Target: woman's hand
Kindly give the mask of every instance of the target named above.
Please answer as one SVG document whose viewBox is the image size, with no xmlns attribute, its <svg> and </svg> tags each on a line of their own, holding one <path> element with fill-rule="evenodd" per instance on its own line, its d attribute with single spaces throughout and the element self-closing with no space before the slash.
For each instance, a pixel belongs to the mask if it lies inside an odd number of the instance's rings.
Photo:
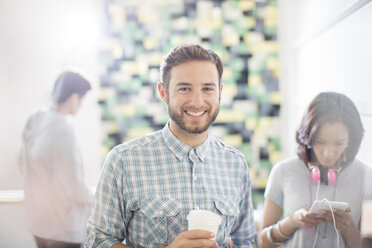
<svg viewBox="0 0 372 248">
<path fill-rule="evenodd" d="M 333 211 L 335 220 L 336 228 L 340 231 L 348 246 L 349 247 L 361 247 L 360 231 L 352 219 L 352 214 L 350 208 L 345 209 L 347 210 L 333 209 Z M 333 226 L 333 223 L 332 212 L 328 210 L 322 210 L 321 213 L 323 218 Z"/>
<path fill-rule="evenodd" d="M 350 208 L 347 208 L 344 212 L 344 210 L 337 209 L 333 209 L 334 216 L 336 224 L 336 228 L 341 231 L 345 230 L 353 223 L 352 216 Z M 322 210 L 320 212 L 323 218 L 332 225 L 333 225 L 333 223 L 332 212 L 329 210 Z"/>
<path fill-rule="evenodd" d="M 310 206 L 308 206 L 308 207 L 300 209 L 293 213 L 290 217 L 292 220 L 294 225 L 298 228 L 310 228 L 315 226 L 320 223 L 325 221 L 324 219 L 320 218 L 319 214 L 313 213 L 309 213 Z"/>
</svg>

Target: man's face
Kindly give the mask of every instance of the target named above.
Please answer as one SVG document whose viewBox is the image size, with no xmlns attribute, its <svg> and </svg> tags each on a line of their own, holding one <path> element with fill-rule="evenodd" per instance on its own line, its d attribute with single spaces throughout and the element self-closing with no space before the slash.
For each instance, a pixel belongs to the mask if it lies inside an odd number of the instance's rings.
<svg viewBox="0 0 372 248">
<path fill-rule="evenodd" d="M 172 67 L 168 91 L 167 93 L 163 87 L 163 91 L 159 88 L 163 101 L 167 103 L 168 107 L 168 111 L 171 119 L 176 125 L 175 129 L 182 133 L 195 134 L 200 134 L 206 132 L 209 127 L 217 117 L 219 111 L 219 107 L 221 90 L 219 87 L 219 79 L 216 65 L 208 61 L 189 61 L 176 66 Z"/>
<path fill-rule="evenodd" d="M 84 96 L 80 96 L 76 93 L 75 93 L 71 95 L 68 101 L 69 101 L 69 114 L 74 115 L 76 115 L 80 109 L 85 95 Z"/>
</svg>

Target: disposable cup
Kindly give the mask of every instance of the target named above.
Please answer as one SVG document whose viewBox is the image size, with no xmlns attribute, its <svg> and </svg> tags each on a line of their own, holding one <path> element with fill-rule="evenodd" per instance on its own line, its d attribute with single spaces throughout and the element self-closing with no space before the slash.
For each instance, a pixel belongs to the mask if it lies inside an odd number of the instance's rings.
<svg viewBox="0 0 372 248">
<path fill-rule="evenodd" d="M 188 230 L 193 230 L 197 229 L 210 231 L 216 235 L 220 224 L 221 224 L 221 217 L 217 214 L 207 210 L 192 210 L 187 217 L 188 223 Z"/>
</svg>

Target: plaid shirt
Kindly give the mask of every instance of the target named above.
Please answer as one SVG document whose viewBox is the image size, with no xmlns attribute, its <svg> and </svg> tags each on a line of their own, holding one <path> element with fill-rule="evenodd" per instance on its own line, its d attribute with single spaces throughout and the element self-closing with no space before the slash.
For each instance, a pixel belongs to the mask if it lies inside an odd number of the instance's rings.
<svg viewBox="0 0 372 248">
<path fill-rule="evenodd" d="M 88 235 L 85 247 L 109 247 L 117 243 L 122 242 L 133 247 L 164 247 L 170 244 L 179 233 L 187 231 L 187 222 L 186 217 L 192 209 L 206 209 L 218 214 L 223 218 L 215 238 L 221 248 L 224 244 L 230 237 L 236 247 L 253 247 L 256 236 L 253 214 L 249 173 L 247 164 L 242 154 L 236 149 L 223 143 L 219 140 L 209 136 L 204 143 L 194 148 L 188 146 L 174 136 L 167 125 L 162 130 L 135 140 L 119 145 L 112 150 L 107 157 L 101 174 L 94 201 L 92 214 L 88 222 Z"/>
</svg>

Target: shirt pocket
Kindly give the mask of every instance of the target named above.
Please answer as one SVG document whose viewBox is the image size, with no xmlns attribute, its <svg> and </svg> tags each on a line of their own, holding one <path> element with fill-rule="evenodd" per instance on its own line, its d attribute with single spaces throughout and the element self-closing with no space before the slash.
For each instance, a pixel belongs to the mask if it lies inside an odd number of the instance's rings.
<svg viewBox="0 0 372 248">
<path fill-rule="evenodd" d="M 237 220 L 239 215 L 239 211 L 238 204 L 234 201 L 230 199 L 223 199 L 216 198 L 218 199 L 214 199 L 214 201 L 215 207 L 217 211 L 221 216 L 221 224 L 220 224 L 218 233 L 216 237 L 216 241 L 220 244 L 220 243 L 224 243 L 226 238 L 230 236 L 231 231 Z"/>
<path fill-rule="evenodd" d="M 172 198 L 150 198 L 141 200 L 140 210 L 144 216 L 144 220 L 145 224 L 144 228 L 147 238 L 148 244 L 152 244 L 165 245 L 171 242 L 181 231 L 184 223 L 181 212 L 182 208 L 182 204 L 179 200 Z"/>
</svg>

